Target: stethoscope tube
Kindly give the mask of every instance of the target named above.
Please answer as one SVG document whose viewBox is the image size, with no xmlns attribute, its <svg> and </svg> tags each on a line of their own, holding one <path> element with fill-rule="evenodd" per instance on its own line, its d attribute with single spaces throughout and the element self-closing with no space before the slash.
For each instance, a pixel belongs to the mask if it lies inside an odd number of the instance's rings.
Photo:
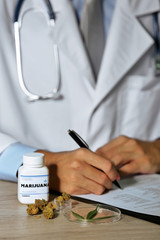
<svg viewBox="0 0 160 240">
<path fill-rule="evenodd" d="M 153 25 L 154 37 L 156 48 L 156 52 L 159 53 L 160 53 L 160 32 L 158 18 L 158 12 L 157 12 L 153 14 Z"/>
<path fill-rule="evenodd" d="M 24 1 L 25 0 L 19 0 L 16 7 L 14 15 L 14 22 L 18 22 L 18 21 L 20 10 Z"/>
<path fill-rule="evenodd" d="M 153 12 L 153 30 L 155 45 L 155 61 L 154 65 L 155 65 L 154 69 L 155 73 L 155 76 L 158 76 L 159 78 L 160 74 L 160 31 L 158 17 L 159 12 L 155 12 L 154 14 Z"/>
<path fill-rule="evenodd" d="M 24 1 L 25 0 L 19 0 L 16 7 L 14 17 L 14 22 L 17 22 L 19 17 L 19 15 L 22 5 Z M 55 19 L 55 14 L 53 10 L 52 6 L 49 0 L 45 0 L 45 1 L 48 11 L 49 18 L 55 20 L 56 18 Z"/>
<path fill-rule="evenodd" d="M 52 6 L 49 0 L 45 0 L 46 5 L 48 9 L 48 13 L 50 18 L 51 19 L 55 20 L 55 14 L 53 10 Z"/>
</svg>

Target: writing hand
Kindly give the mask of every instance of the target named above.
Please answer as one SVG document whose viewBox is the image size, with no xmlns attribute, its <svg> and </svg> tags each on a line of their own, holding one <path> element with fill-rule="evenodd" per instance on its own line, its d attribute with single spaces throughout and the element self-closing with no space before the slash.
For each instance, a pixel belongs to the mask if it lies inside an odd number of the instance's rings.
<svg viewBox="0 0 160 240">
<path fill-rule="evenodd" d="M 106 188 L 111 190 L 112 186 L 112 182 L 115 180 L 119 180 L 119 174 L 111 162 L 87 149 L 80 148 L 74 151 L 58 153 L 54 153 L 40 150 L 40 152 L 44 153 L 45 157 L 45 164 L 49 167 L 50 175 L 50 188 L 62 192 L 66 192 L 69 194 L 84 194 L 93 193 L 98 195 L 103 193 Z"/>
</svg>

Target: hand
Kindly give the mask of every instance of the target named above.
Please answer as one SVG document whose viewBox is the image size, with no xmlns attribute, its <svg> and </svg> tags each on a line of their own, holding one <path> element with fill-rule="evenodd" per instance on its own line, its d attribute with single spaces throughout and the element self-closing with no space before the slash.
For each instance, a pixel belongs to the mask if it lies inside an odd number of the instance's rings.
<svg viewBox="0 0 160 240">
<path fill-rule="evenodd" d="M 112 186 L 112 182 L 116 179 L 119 180 L 119 175 L 112 163 L 104 158 L 94 153 L 87 149 L 81 148 L 74 151 L 58 153 L 54 153 L 41 150 L 37 151 L 45 154 L 45 164 L 49 167 L 50 175 L 50 189 L 62 192 L 66 192 L 69 194 L 84 194 L 93 193 L 98 195 L 103 193 L 106 188 L 111 190 Z"/>
<path fill-rule="evenodd" d="M 155 173 L 160 171 L 160 140 L 157 140 L 152 142 L 142 141 L 134 139 L 124 136 L 120 136 L 97 150 L 96 153 L 105 158 L 111 161 L 116 167 L 117 168 L 119 168 L 119 172 L 121 176 L 126 176 L 131 174 L 144 173 L 142 174 L 149 173 Z"/>
</svg>

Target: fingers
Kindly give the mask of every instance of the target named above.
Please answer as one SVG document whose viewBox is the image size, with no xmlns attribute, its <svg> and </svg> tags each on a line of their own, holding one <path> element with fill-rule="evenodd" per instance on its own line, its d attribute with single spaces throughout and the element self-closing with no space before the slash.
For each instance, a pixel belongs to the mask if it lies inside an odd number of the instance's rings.
<svg viewBox="0 0 160 240">
<path fill-rule="evenodd" d="M 124 136 L 120 136 L 112 141 L 108 144 L 99 149 L 99 153 L 103 156 L 110 160 L 113 164 L 117 167 L 121 177 L 124 176 L 130 175 L 131 174 L 135 174 L 139 172 L 142 172 L 140 163 L 139 162 L 141 161 L 139 161 L 144 153 L 140 144 L 141 142 L 135 139 L 129 138 Z"/>
<path fill-rule="evenodd" d="M 87 149 L 79 149 L 74 151 L 61 153 L 46 153 L 46 161 L 47 165 L 50 169 L 50 176 L 52 176 L 52 181 L 50 181 L 50 188 L 62 192 L 66 192 L 73 195 L 93 193 L 98 195 L 103 193 L 106 188 L 111 190 L 112 186 L 112 183 L 114 180 L 119 178 L 119 174 L 111 162 Z"/>
<path fill-rule="evenodd" d="M 83 176 L 88 179 L 92 180 L 92 181 L 97 183 L 105 188 L 110 189 L 112 188 L 112 182 L 108 177 L 106 174 L 99 170 L 87 164 L 86 163 L 84 168 L 83 175 Z M 100 192 L 103 190 L 99 190 Z"/>
<path fill-rule="evenodd" d="M 81 188 L 77 188 L 77 191 L 74 191 L 74 195 L 82 195 L 91 194 L 92 192 L 91 191 L 87 191 L 86 189 Z"/>
<path fill-rule="evenodd" d="M 119 174 L 120 172 L 121 177 L 125 177 L 126 176 L 135 174 L 139 173 L 138 169 L 139 169 L 136 161 L 132 161 L 130 162 L 129 162 L 119 169 Z"/>
<path fill-rule="evenodd" d="M 157 172 L 160 168 L 159 153 L 159 141 L 148 142 L 123 136 L 120 136 L 109 143 L 103 146 L 96 151 L 96 153 L 111 161 L 118 169 L 120 173 L 121 176 L 124 176 L 132 174 L 141 173 L 153 173 Z"/>
<path fill-rule="evenodd" d="M 120 136 L 112 141 L 106 145 L 105 145 L 97 150 L 96 153 L 99 154 L 104 157 L 110 160 L 115 156 L 119 154 L 130 152 L 138 154 L 141 153 L 141 147 L 139 145 L 139 141 L 135 140 L 136 139 L 129 138 L 125 136 Z"/>
<path fill-rule="evenodd" d="M 88 164 L 104 172 L 108 178 L 109 179 L 112 181 L 119 178 L 119 174 L 113 165 L 110 161 L 92 152 L 86 149 L 81 149 L 83 148 L 79 149 L 77 153 L 78 153 L 78 158 L 83 160 L 84 161 Z"/>
<path fill-rule="evenodd" d="M 110 150 L 112 151 L 110 152 L 114 152 L 110 149 L 118 149 L 116 148 L 121 145 L 121 146 L 128 141 L 128 137 L 124 136 L 120 136 L 116 138 L 111 141 L 103 146 L 101 148 L 97 149 L 96 153 L 101 154 L 99 155 L 103 154 L 102 155 L 109 151 Z"/>
<path fill-rule="evenodd" d="M 88 161 L 83 160 L 83 161 L 78 160 L 74 160 L 70 165 L 71 169 L 71 174 L 70 178 L 72 183 L 75 185 L 79 184 L 79 186 L 80 186 L 87 190 L 93 192 L 91 193 L 102 194 L 105 188 L 110 189 L 112 188 L 112 180 L 102 171 L 96 168 L 89 164 L 88 165 Z"/>
<path fill-rule="evenodd" d="M 86 164 L 82 163 L 82 164 L 84 166 L 79 167 L 73 168 L 71 165 L 71 169 L 70 173 L 69 178 L 66 176 L 64 177 L 63 182 L 61 189 L 61 191 L 64 191 L 64 187 L 66 192 L 71 194 L 73 195 L 80 194 L 84 194 L 93 193 L 99 195 L 103 193 L 105 189 L 105 185 L 104 187 L 103 184 L 100 184 L 101 180 L 102 182 L 101 178 L 96 181 L 92 175 L 90 176 L 87 171 L 88 170 L 87 168 L 85 173 L 84 169 L 86 168 Z M 91 174 L 93 169 L 97 171 L 98 173 L 98 170 L 97 170 L 92 167 L 91 168 L 90 173 L 91 171 Z M 111 184 L 106 186 L 112 186 L 112 182 L 110 180 Z M 98 174 L 93 174 L 96 175 L 96 180 L 98 175 Z M 89 175 L 90 178 L 91 176 L 91 179 L 87 177 Z M 81 165 L 81 163 L 79 163 L 79 166 Z M 77 163 L 76 164 L 77 166 Z M 98 182 L 99 181 L 99 184 Z"/>
<path fill-rule="evenodd" d="M 99 184 L 96 182 L 89 179 L 84 176 L 81 175 L 77 180 L 74 185 L 71 190 L 72 194 L 85 194 L 92 193 L 97 195 L 101 195 L 104 192 L 105 188 L 104 186 Z"/>
<path fill-rule="evenodd" d="M 117 155 L 115 155 L 109 160 L 118 168 L 122 167 L 123 165 L 131 161 L 132 160 L 137 159 L 138 157 L 136 153 L 134 152 L 119 152 L 121 153 L 117 153 Z"/>
<path fill-rule="evenodd" d="M 144 154 L 142 149 L 140 145 L 139 146 L 139 141 L 123 136 L 120 137 L 114 140 L 114 144 L 112 146 L 109 150 L 106 150 L 106 147 L 102 147 L 103 153 L 103 155 L 101 151 L 102 156 L 103 156 L 108 159 L 117 167 L 121 166 L 134 159 L 138 159 L 139 158 Z"/>
</svg>

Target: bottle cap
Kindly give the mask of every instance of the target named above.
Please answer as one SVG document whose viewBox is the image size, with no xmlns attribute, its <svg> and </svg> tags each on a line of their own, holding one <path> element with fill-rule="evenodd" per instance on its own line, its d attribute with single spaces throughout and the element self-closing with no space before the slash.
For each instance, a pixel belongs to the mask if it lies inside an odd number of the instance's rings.
<svg viewBox="0 0 160 240">
<path fill-rule="evenodd" d="M 44 154 L 40 153 L 32 152 L 34 153 L 27 153 L 23 155 L 23 164 L 25 165 L 39 167 L 43 165 L 44 163 Z"/>
</svg>

